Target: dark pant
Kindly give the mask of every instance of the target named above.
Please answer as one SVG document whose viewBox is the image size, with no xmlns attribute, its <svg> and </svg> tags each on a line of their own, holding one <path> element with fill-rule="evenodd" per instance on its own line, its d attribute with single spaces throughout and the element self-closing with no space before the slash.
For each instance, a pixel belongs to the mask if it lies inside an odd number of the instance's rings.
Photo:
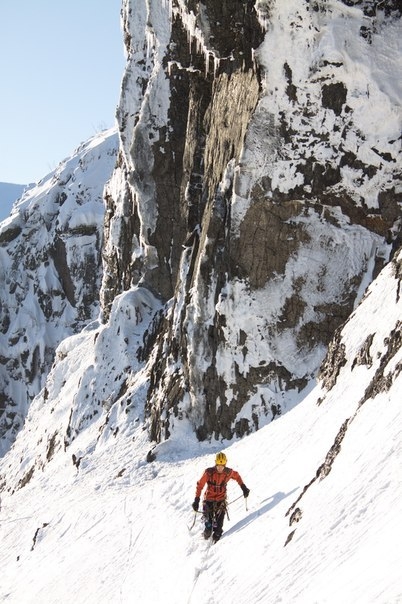
<svg viewBox="0 0 402 604">
<path fill-rule="evenodd" d="M 203 506 L 203 510 L 205 521 L 205 531 L 210 534 L 213 531 L 214 536 L 219 538 L 222 535 L 223 529 L 222 530 L 226 509 L 226 501 L 224 500 L 220 502 L 210 501 L 204 501 Z"/>
</svg>

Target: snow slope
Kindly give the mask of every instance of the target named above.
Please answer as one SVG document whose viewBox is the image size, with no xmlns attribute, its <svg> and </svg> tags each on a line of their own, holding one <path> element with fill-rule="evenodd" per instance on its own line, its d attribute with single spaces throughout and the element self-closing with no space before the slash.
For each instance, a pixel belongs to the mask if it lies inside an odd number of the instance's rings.
<svg viewBox="0 0 402 604">
<path fill-rule="evenodd" d="M 401 306 L 397 268 L 402 260 L 400 253 L 399 263 L 390 263 L 373 284 L 341 334 L 347 360 L 333 388 L 326 393 L 319 383 L 300 405 L 257 432 L 237 442 L 216 444 L 198 443 L 182 421 L 173 438 L 154 448 L 155 462 L 146 462 L 149 444 L 140 420 L 118 424 L 121 402 L 104 411 L 65 446 L 50 450 L 49 437 L 62 432 L 69 423 L 68 390 L 76 393 L 78 409 L 89 393 L 73 381 L 83 380 L 79 368 L 87 354 L 95 332 L 88 331 L 63 342 L 58 352 L 65 360 L 51 372 L 47 383 L 48 399 L 35 399 L 25 426 L 12 449 L 1 462 L 2 508 L 0 518 L 0 563 L 2 570 L 0 601 L 12 604 L 44 603 L 114 603 L 219 604 L 299 603 L 394 604 L 402 601 L 400 538 L 402 437 L 400 415 L 402 348 L 397 348 L 383 369 L 391 387 L 364 402 L 363 396 L 382 360 L 393 329 L 400 329 Z M 236 483 L 229 484 L 229 515 L 222 540 L 215 546 L 201 539 L 201 517 L 189 531 L 194 515 L 191 508 L 196 483 L 204 468 L 213 463 L 213 452 L 224 448 L 231 466 L 238 470 L 251 491 L 247 506 Z M 118 334 L 123 322 L 125 293 L 112 312 L 114 323 L 109 363 L 123 363 Z M 314 480 L 343 423 L 348 419 L 347 430 L 330 472 L 321 480 Z M 355 365 L 354 360 L 376 326 L 370 349 L 372 363 Z M 130 293 L 151 315 L 152 297 L 137 291 Z M 139 338 L 149 319 L 135 319 Z M 57 382 L 63 374 L 70 377 L 64 392 Z M 100 397 L 105 384 L 94 384 L 92 395 Z M 289 518 L 298 507 L 300 520 L 289 526 Z M 34 461 L 35 467 L 30 479 L 26 471 Z M 17 484 L 23 475 L 27 485 Z M 53 398 L 52 389 L 63 394 Z"/>
</svg>

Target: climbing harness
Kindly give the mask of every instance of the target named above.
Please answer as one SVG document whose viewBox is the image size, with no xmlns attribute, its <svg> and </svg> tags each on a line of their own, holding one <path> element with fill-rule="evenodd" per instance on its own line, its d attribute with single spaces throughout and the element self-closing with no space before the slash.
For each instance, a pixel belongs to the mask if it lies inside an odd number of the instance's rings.
<svg viewBox="0 0 402 604">
<path fill-rule="evenodd" d="M 246 511 L 248 511 L 247 500 L 243 495 L 241 495 L 229 502 L 225 500 L 218 502 L 213 502 L 212 510 L 208 511 L 206 510 L 201 511 L 195 510 L 194 512 L 194 516 L 192 524 L 188 528 L 190 532 L 193 529 L 195 525 L 197 517 L 197 514 L 201 514 L 207 519 L 208 514 L 212 511 L 212 525 L 215 519 L 216 524 L 216 515 L 218 511 L 220 511 L 221 506 L 224 507 L 227 518 L 230 521 L 228 510 L 228 506 L 232 504 L 242 498 L 246 499 L 245 500 Z"/>
</svg>

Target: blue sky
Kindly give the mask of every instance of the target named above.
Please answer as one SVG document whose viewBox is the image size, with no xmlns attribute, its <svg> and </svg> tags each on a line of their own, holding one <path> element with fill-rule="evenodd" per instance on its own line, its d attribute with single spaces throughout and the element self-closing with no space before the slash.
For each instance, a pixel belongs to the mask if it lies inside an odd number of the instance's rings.
<svg viewBox="0 0 402 604">
<path fill-rule="evenodd" d="M 79 144 L 101 130 L 114 124 L 125 60 L 120 18 L 121 0 L 18 0 L 3 0 L 0 4 L 0 181 L 24 184 L 36 182 L 56 167 L 61 160 L 70 155 Z"/>
</svg>

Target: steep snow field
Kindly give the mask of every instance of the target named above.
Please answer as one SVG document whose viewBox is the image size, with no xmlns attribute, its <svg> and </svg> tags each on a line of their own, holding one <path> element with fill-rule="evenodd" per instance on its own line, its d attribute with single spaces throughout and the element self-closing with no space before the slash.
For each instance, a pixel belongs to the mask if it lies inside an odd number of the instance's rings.
<svg viewBox="0 0 402 604">
<path fill-rule="evenodd" d="M 342 338 L 348 360 L 331 392 L 325 394 L 318 384 L 300 405 L 241 442 L 197 444 L 185 421 L 177 424 L 173 438 L 155 448 L 156 462 L 145 461 L 150 446 L 140 422 L 120 423 L 120 431 L 106 425 L 104 412 L 47 463 L 41 454 L 46 437 L 67 428 L 69 407 L 61 398 L 50 399 L 54 381 L 61 378 L 57 371 L 51 372 L 47 385 L 49 400 L 33 402 L 26 426 L 11 451 L 1 462 L 1 476 L 12 486 L 34 460 L 37 468 L 28 484 L 12 493 L 3 488 L 0 529 L 1 601 L 16 604 L 104 603 L 131 602 L 176 604 L 314 603 L 386 604 L 402 602 L 400 522 L 402 492 L 400 399 L 402 350 L 396 350 L 386 369 L 393 378 L 391 389 L 367 400 L 357 412 L 358 404 L 378 365 L 389 335 L 402 314 L 397 282 L 388 264 L 346 326 Z M 227 453 L 230 466 L 238 470 L 251 491 L 247 506 L 236 483 L 229 483 L 229 515 L 222 540 L 216 545 L 203 541 L 201 516 L 190 531 L 194 516 L 191 507 L 196 483 L 205 467 L 213 464 L 213 453 L 222 448 Z M 83 362 L 94 332 L 89 331 L 60 345 L 73 352 L 64 359 L 67 391 L 86 393 L 79 389 L 80 372 L 72 370 Z M 300 521 L 290 526 L 288 510 L 315 477 L 346 418 L 350 423 L 328 477 L 314 481 L 297 504 L 301 511 Z M 371 344 L 372 366 L 352 366 L 354 358 L 375 325 L 375 335 Z M 118 338 L 108 361 L 119 363 Z M 108 413 L 117 417 L 119 402 Z M 294 537 L 284 546 L 291 532 Z"/>
</svg>

